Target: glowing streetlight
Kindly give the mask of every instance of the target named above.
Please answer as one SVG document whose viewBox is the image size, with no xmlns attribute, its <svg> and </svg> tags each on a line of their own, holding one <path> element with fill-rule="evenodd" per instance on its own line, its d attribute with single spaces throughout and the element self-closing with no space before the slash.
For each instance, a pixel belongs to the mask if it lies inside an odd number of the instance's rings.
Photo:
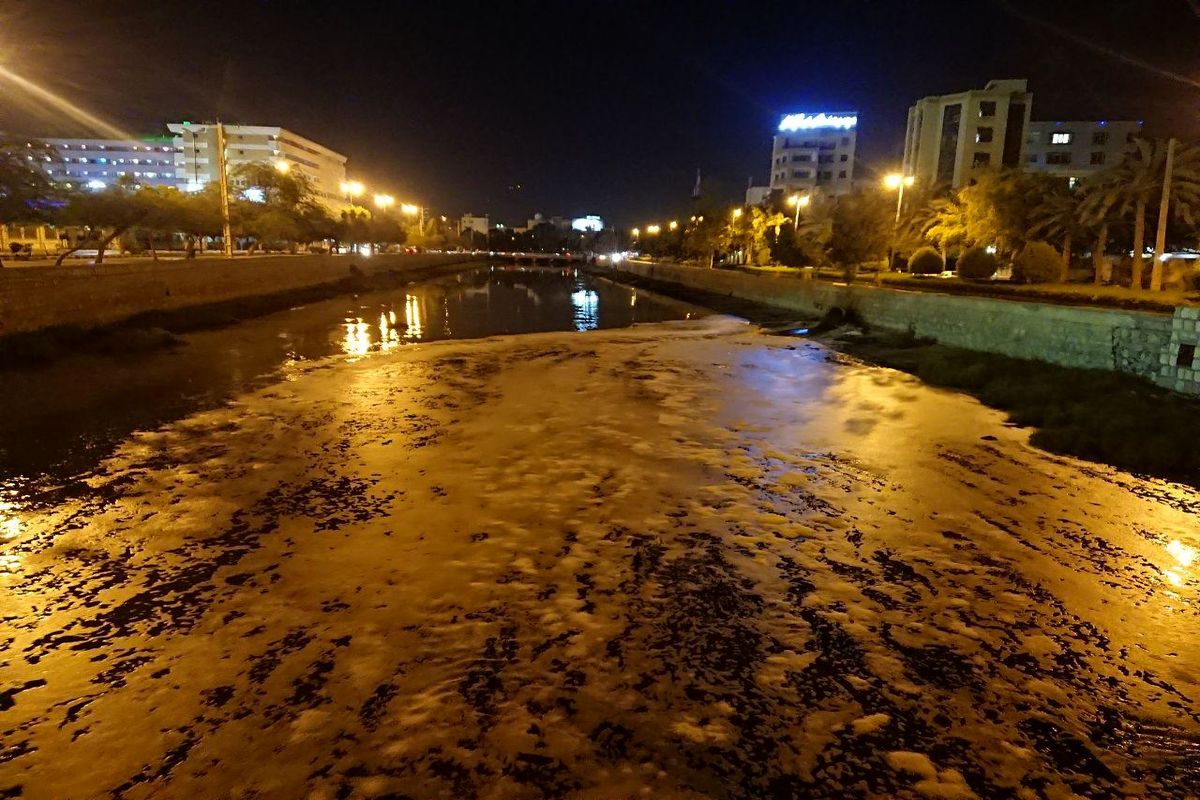
<svg viewBox="0 0 1200 800">
<path fill-rule="evenodd" d="M 653 235 L 657 235 L 661 230 L 660 226 L 656 224 L 651 224 L 653 225 L 648 225 L 646 229 L 648 234 Z"/>
<path fill-rule="evenodd" d="M 796 210 L 794 220 L 794 225 L 798 227 L 799 217 L 801 209 L 807 207 L 811 201 L 810 195 L 794 194 L 788 198 L 788 204 L 794 206 Z"/>
<path fill-rule="evenodd" d="M 913 185 L 915 178 L 912 176 L 906 176 L 899 173 L 892 173 L 885 176 L 884 181 L 885 188 L 892 190 L 903 189 L 904 187 Z"/>
<path fill-rule="evenodd" d="M 731 213 L 732 219 L 736 220 L 740 218 L 744 213 L 742 208 L 739 207 L 734 209 Z"/>
<path fill-rule="evenodd" d="M 386 209 L 394 205 L 395 201 L 394 197 L 386 194 L 376 194 L 374 197 L 375 206 L 381 209 Z"/>
<path fill-rule="evenodd" d="M 668 226 L 669 230 L 673 231 L 677 230 L 678 226 L 678 221 L 671 221 Z"/>
<path fill-rule="evenodd" d="M 420 207 L 414 204 L 408 203 L 403 203 L 400 208 L 402 213 L 409 216 L 413 216 L 420 213 Z"/>
<path fill-rule="evenodd" d="M 631 230 L 631 233 L 632 237 L 636 238 L 640 236 L 640 229 L 636 227 Z"/>
<path fill-rule="evenodd" d="M 365 186 L 360 180 L 343 181 L 340 186 L 342 193 L 347 196 L 352 198 L 360 196 L 365 192 Z"/>
<path fill-rule="evenodd" d="M 274 166 L 277 171 L 282 174 L 287 174 L 290 170 L 290 164 L 281 159 L 274 162 Z"/>
</svg>

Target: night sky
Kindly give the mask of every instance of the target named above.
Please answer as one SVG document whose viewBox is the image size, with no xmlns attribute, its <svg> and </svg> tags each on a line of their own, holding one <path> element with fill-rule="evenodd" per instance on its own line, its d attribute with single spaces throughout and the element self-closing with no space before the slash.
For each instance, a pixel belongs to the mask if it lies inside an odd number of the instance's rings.
<svg viewBox="0 0 1200 800">
<path fill-rule="evenodd" d="M 704 172 L 707 191 L 719 199 L 738 197 L 749 176 L 765 183 L 773 128 L 786 111 L 859 110 L 859 176 L 898 163 L 907 107 L 918 97 L 981 86 L 990 78 L 1026 77 L 1034 94 L 1033 118 L 1145 119 L 1149 133 L 1200 133 L 1200 7 L 1187 0 L 874 2 L 859 0 L 658 3 L 608 2 L 309 2 L 198 0 L 0 0 L 0 62 L 139 134 L 160 133 L 168 120 L 189 119 L 284 125 L 350 156 L 351 177 L 452 214 L 474 210 L 517 225 L 534 212 L 569 215 L 594 212 L 624 224 L 686 211 L 697 166 Z M 0 83 L 0 130 L 27 135 L 82 135 L 86 132 L 35 109 Z M 1130 63 L 1144 61 L 1173 78 Z"/>
</svg>

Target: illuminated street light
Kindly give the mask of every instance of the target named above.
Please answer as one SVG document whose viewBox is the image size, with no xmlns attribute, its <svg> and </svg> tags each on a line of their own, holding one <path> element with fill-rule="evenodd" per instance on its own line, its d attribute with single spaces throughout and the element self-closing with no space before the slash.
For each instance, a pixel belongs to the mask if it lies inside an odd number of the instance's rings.
<svg viewBox="0 0 1200 800">
<path fill-rule="evenodd" d="M 794 220 L 794 225 L 798 227 L 800 210 L 809 205 L 811 201 L 811 197 L 807 194 L 803 195 L 795 194 L 788 198 L 788 204 L 794 206 L 796 210 Z"/>
<path fill-rule="evenodd" d="M 653 224 L 647 226 L 647 233 L 651 235 L 655 235 L 659 233 L 661 229 L 659 225 Z"/>
<path fill-rule="evenodd" d="M 743 209 L 739 207 L 734 209 L 731 214 L 732 218 L 735 220 L 739 219 L 743 214 Z"/>
<path fill-rule="evenodd" d="M 907 176 L 897 173 L 892 173 L 885 176 L 884 181 L 885 188 L 892 190 L 902 189 L 903 187 L 910 186 L 914 183 L 914 176 Z"/>
<path fill-rule="evenodd" d="M 678 227 L 678 222 L 676 221 L 671 221 L 668 226 L 669 230 L 673 231 L 677 229 Z"/>
<path fill-rule="evenodd" d="M 640 234 L 640 229 L 635 227 L 631 231 L 631 235 L 635 238 L 637 238 Z"/>
<path fill-rule="evenodd" d="M 409 216 L 417 215 L 420 211 L 420 207 L 414 204 L 408 203 L 401 204 L 402 213 Z"/>
<path fill-rule="evenodd" d="M 362 195 L 365 191 L 365 186 L 361 181 L 353 180 L 351 181 L 345 181 L 341 183 L 340 187 L 343 194 L 350 197 L 357 197 Z"/>
<path fill-rule="evenodd" d="M 386 209 L 394 205 L 395 201 L 394 197 L 386 194 L 376 194 L 374 197 L 375 206 L 381 209 Z"/>
<path fill-rule="evenodd" d="M 290 164 L 283 160 L 276 160 L 274 164 L 275 169 L 282 174 L 287 174 L 290 170 Z"/>
</svg>

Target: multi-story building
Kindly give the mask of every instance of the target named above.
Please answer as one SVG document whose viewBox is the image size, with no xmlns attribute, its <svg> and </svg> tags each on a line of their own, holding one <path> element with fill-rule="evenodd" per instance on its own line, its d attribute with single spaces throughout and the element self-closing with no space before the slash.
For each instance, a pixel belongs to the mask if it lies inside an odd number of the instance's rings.
<svg viewBox="0 0 1200 800">
<path fill-rule="evenodd" d="M 141 185 L 176 186 L 176 144 L 169 138 L 161 137 L 137 140 L 90 139 L 70 138 L 47 138 L 38 140 L 49 146 L 50 151 L 39 151 L 29 142 L 31 157 L 42 161 L 44 169 L 50 178 L 71 188 L 101 189 L 115 183 L 120 177 L 128 177 Z"/>
<path fill-rule="evenodd" d="M 1068 180 L 1071 184 L 1121 163 L 1130 150 L 1132 141 L 1142 133 L 1142 121 L 1036 121 L 1030 123 L 1025 140 L 1023 161 L 1026 171 L 1048 174 Z"/>
<path fill-rule="evenodd" d="M 1027 80 L 991 80 L 983 89 L 923 98 L 909 109 L 904 151 L 904 173 L 930 185 L 947 185 L 954 188 L 970 183 L 978 171 L 1002 166 L 1017 167 L 1022 163 L 1021 154 L 1030 120 L 1032 96 L 1027 90 Z"/>
<path fill-rule="evenodd" d="M 489 219 L 487 215 L 480 216 L 471 214 L 466 214 L 461 217 L 459 224 L 459 234 L 461 235 L 470 231 L 486 237 L 489 229 Z"/>
<path fill-rule="evenodd" d="M 768 192 L 781 192 L 787 195 L 795 193 L 810 193 L 817 189 L 828 195 L 839 195 L 851 192 L 855 162 L 857 111 L 830 113 L 797 113 L 784 116 L 773 139 L 771 171 Z"/>
<path fill-rule="evenodd" d="M 286 129 L 276 126 L 224 125 L 227 165 L 231 173 L 244 164 L 284 164 L 307 177 L 317 198 L 325 205 L 335 211 L 345 207 L 346 203 L 342 187 L 346 182 L 346 156 Z M 196 189 L 218 179 L 217 144 L 217 126 L 213 124 L 198 124 L 183 122 L 168 124 L 168 128 L 174 136 L 175 152 L 174 171 L 177 184 L 183 189 Z"/>
</svg>

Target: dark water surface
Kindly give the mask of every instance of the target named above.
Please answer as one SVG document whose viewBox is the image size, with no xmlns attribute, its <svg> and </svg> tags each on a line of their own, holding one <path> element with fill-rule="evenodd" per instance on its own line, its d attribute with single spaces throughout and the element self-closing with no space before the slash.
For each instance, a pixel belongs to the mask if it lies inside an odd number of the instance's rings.
<svg viewBox="0 0 1200 800">
<path fill-rule="evenodd" d="M 382 292 L 336 298 L 251 320 L 230 327 L 186 335 L 186 344 L 175 349 L 113 357 L 88 355 L 64 359 L 39 368 L 0 372 L 0 495 L 37 482 L 53 484 L 89 468 L 135 430 L 150 430 L 200 409 L 213 407 L 248 389 L 286 378 L 298 362 L 338 355 L 354 358 L 418 342 L 537 332 L 603 329 L 700 316 L 705 310 L 582 274 L 578 270 L 487 266 Z"/>
</svg>

